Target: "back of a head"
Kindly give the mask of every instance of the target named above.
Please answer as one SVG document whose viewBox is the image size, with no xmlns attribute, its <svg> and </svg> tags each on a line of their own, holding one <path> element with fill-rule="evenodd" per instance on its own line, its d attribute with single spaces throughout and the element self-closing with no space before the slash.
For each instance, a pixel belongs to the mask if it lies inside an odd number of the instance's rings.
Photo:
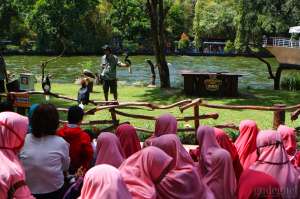
<svg viewBox="0 0 300 199">
<path fill-rule="evenodd" d="M 0 148 L 11 149 L 19 149 L 22 147 L 28 127 L 28 118 L 13 112 L 3 112 L 1 113 L 0 114 Z"/>
<path fill-rule="evenodd" d="M 214 132 L 214 128 L 207 126 L 200 126 L 197 131 L 197 139 L 199 144 L 200 150 L 201 151 L 203 151 L 204 148 L 205 150 L 211 147 L 219 147 L 219 146 L 217 142 L 216 137 Z"/>
<path fill-rule="evenodd" d="M 78 106 L 71 106 L 68 110 L 68 123 L 71 124 L 78 124 L 82 121 L 84 114 L 84 113 L 83 109 Z"/>
<path fill-rule="evenodd" d="M 101 164 L 103 165 L 99 165 L 95 166 L 88 171 L 85 176 L 81 193 L 81 196 L 78 198 L 85 199 L 95 199 L 93 198 L 113 199 L 122 198 L 127 199 L 131 199 L 131 195 L 127 189 L 125 184 L 118 169 L 106 164 Z"/>
<path fill-rule="evenodd" d="M 296 134 L 295 129 L 284 125 L 280 125 L 277 130 L 280 134 L 282 138 L 283 143 L 286 150 L 289 155 L 294 155 L 297 149 L 297 145 Z"/>
<path fill-rule="evenodd" d="M 57 110 L 55 106 L 51 104 L 40 104 L 36 110 L 34 112 L 32 118 L 32 134 L 36 137 L 38 138 L 49 135 L 55 135 L 57 129 L 59 125 L 59 115 Z"/>
<path fill-rule="evenodd" d="M 0 112 L 4 112 L 8 111 L 9 112 L 13 112 L 14 111 L 13 104 L 9 101 L 4 101 L 0 103 Z"/>
<path fill-rule="evenodd" d="M 155 131 L 154 133 L 156 137 L 166 134 L 176 134 L 177 132 L 177 121 L 175 117 L 173 115 L 169 114 L 164 114 L 160 116 L 159 116 L 156 121 L 155 126 Z"/>
</svg>

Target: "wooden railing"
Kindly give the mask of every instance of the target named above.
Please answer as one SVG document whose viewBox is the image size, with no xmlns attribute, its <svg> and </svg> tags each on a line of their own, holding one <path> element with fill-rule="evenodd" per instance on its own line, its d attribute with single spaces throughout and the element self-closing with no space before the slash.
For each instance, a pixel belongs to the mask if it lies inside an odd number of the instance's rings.
<svg viewBox="0 0 300 199">
<path fill-rule="evenodd" d="M 110 120 L 83 121 L 82 125 L 111 124 L 110 128 L 115 128 L 119 123 L 118 116 L 123 116 L 129 118 L 151 121 L 155 121 L 157 118 L 157 116 L 153 116 L 138 114 L 130 113 L 123 111 L 127 109 L 154 110 L 158 109 L 163 110 L 173 109 L 177 107 L 182 113 L 189 109 L 193 109 L 193 115 L 181 117 L 176 118 L 179 121 L 194 121 L 194 127 L 178 129 L 179 132 L 196 131 L 200 124 L 200 120 L 207 119 L 218 119 L 219 115 L 218 113 L 200 114 L 200 107 L 204 107 L 216 109 L 239 110 L 248 110 L 269 111 L 273 111 L 273 129 L 277 128 L 281 124 L 285 124 L 285 111 L 294 111 L 300 108 L 300 104 L 291 106 L 287 106 L 284 104 L 276 104 L 272 106 L 264 106 L 220 105 L 211 104 L 199 98 L 193 100 L 189 99 L 181 101 L 168 105 L 160 105 L 152 103 L 146 102 L 129 102 L 107 101 L 90 101 L 95 107 L 85 111 L 85 115 L 92 115 L 100 111 L 106 110 L 110 112 L 111 118 Z M 50 93 L 51 96 L 61 99 L 74 102 L 78 100 L 70 97 L 64 96 L 58 94 Z M 221 128 L 227 128 L 238 129 L 238 125 L 230 123 L 228 124 L 224 124 L 216 125 L 216 127 Z M 31 95 L 35 95 L 37 94 L 42 95 L 45 93 L 38 91 L 34 91 L 32 92 L 26 92 L 27 94 Z M 150 133 L 154 132 L 152 130 L 136 127 L 140 131 Z M 58 108 L 58 111 L 62 112 L 66 112 L 69 110 L 65 108 Z M 295 113 L 292 114 L 292 119 L 295 118 Z M 5 94 L 1 94 L 0 96 L 6 96 Z M 66 123 L 66 121 L 61 121 L 61 123 Z M 300 114 L 299 109 L 296 113 Z"/>
</svg>

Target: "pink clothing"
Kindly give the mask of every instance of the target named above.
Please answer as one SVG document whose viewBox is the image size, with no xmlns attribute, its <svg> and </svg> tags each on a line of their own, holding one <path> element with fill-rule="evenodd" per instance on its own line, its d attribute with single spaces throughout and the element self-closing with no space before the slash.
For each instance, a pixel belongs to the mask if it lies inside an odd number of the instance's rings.
<svg viewBox="0 0 300 199">
<path fill-rule="evenodd" d="M 154 135 L 157 137 L 158 137 L 165 134 L 176 134 L 177 132 L 177 121 L 175 117 L 173 115 L 169 114 L 166 114 L 162 115 L 156 120 L 155 127 Z"/>
<path fill-rule="evenodd" d="M 199 164 L 199 168 L 201 175 L 203 178 L 204 183 L 206 183 L 213 193 L 216 199 L 232 199 L 236 198 L 236 178 L 233 167 L 232 160 L 229 153 L 225 150 L 220 147 L 216 140 L 214 130 L 215 129 L 207 126 L 199 126 L 197 133 L 197 138 L 199 145 L 200 151 Z"/>
<path fill-rule="evenodd" d="M 132 197 L 127 189 L 125 184 L 118 169 L 106 164 L 101 164 L 103 165 L 98 165 L 90 169 L 86 174 L 84 178 L 83 185 L 79 199 L 131 199 Z"/>
<path fill-rule="evenodd" d="M 25 176 L 23 168 L 17 156 L 17 154 L 23 145 L 28 127 L 28 118 L 12 112 L 2 112 L 0 115 L 0 162 L 1 166 L 0 173 L 0 198 L 7 198 L 9 189 L 17 183 L 25 180 Z M 29 189 L 27 185 L 23 185 L 18 188 L 14 194 L 14 198 L 23 199 L 29 199 L 33 198 Z"/>
<path fill-rule="evenodd" d="M 117 135 L 107 132 L 103 132 L 98 136 L 97 141 L 97 143 L 96 152 L 97 156 L 95 165 L 102 164 L 108 164 L 113 166 L 117 168 L 121 165 L 124 160 L 125 156 L 122 148 L 120 144 L 119 139 L 115 136 Z"/>
<path fill-rule="evenodd" d="M 122 147 L 124 151 L 126 158 L 127 158 L 134 153 L 140 150 L 141 150 L 140 140 L 139 139 L 137 135 L 136 131 L 134 127 L 128 124 L 121 124 L 116 130 L 116 134 L 120 141 Z"/>
<path fill-rule="evenodd" d="M 169 134 L 177 134 L 177 121 L 175 117 L 173 115 L 169 114 L 165 114 L 160 116 L 159 116 L 156 121 L 155 126 L 155 130 L 153 135 L 146 140 L 145 139 L 144 146 L 144 147 L 149 146 L 150 140 L 156 137 L 158 137 L 162 135 Z"/>
<path fill-rule="evenodd" d="M 188 153 L 182 145 L 177 135 L 171 134 L 167 134 L 151 140 L 151 145 L 157 147 L 161 149 L 173 158 L 172 162 L 170 166 L 171 170 L 162 180 L 157 186 L 158 198 L 163 198 L 183 199 L 181 198 L 190 199 L 209 199 L 208 195 L 210 191 L 204 184 L 201 180 L 192 160 Z"/>
<path fill-rule="evenodd" d="M 283 142 L 284 147 L 288 155 L 290 161 L 296 166 L 300 166 L 299 164 L 300 160 L 298 158 L 297 144 L 296 137 L 296 133 L 294 128 L 291 128 L 284 125 L 280 125 L 277 130 L 280 134 Z"/>
<path fill-rule="evenodd" d="M 281 188 L 283 198 L 299 198 L 300 196 L 297 192 L 299 191 L 299 180 L 300 174 L 290 162 L 283 146 L 280 134 L 275 131 L 271 130 L 265 130 L 267 131 L 262 131 L 258 134 L 257 139 L 257 146 L 259 155 L 258 159 L 255 163 L 250 166 L 250 169 L 263 172 L 272 176 L 277 179 Z"/>
<path fill-rule="evenodd" d="M 256 138 L 259 130 L 258 129 L 257 125 L 254 121 L 250 120 L 245 120 L 240 123 L 239 129 L 240 133 L 240 134 L 236 141 L 235 140 L 235 145 L 237 149 L 240 158 L 240 162 L 245 170 L 246 169 L 251 165 L 251 164 L 255 162 L 257 158 L 256 149 Z"/>
<path fill-rule="evenodd" d="M 282 197 L 280 191 L 280 187 L 277 181 L 272 176 L 265 174 L 267 173 L 252 170 L 250 169 L 246 169 L 242 174 L 240 178 L 239 186 L 238 191 L 238 199 L 282 199 Z"/>
<path fill-rule="evenodd" d="M 231 141 L 229 137 L 223 130 L 218 128 L 214 128 L 215 133 L 218 144 L 224 149 L 228 151 L 230 154 L 232 159 L 233 165 L 237 180 L 238 181 L 241 174 L 243 170 L 243 168 L 240 162 L 236 147 L 234 145 Z"/>
<path fill-rule="evenodd" d="M 160 149 L 155 147 L 149 146 L 135 153 L 122 163 L 119 169 L 126 185 L 129 191 L 132 195 L 133 199 L 156 199 L 157 197 L 156 185 L 159 184 L 164 177 L 170 170 L 170 165 L 173 159 Z"/>
</svg>

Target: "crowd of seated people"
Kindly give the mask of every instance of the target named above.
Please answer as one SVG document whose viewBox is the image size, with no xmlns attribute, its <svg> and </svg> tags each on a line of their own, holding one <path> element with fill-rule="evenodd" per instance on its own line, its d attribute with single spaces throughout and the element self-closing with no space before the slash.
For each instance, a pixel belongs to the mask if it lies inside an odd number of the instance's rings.
<svg viewBox="0 0 300 199">
<path fill-rule="evenodd" d="M 12 111 L 9 106 L 3 104 L 0 115 L 0 199 L 4 198 L 29 199 L 33 198 L 42 199 L 155 199 L 270 199 L 300 199 L 300 154 L 297 149 L 296 130 L 282 124 L 277 130 L 260 130 L 255 121 L 245 120 L 240 122 L 238 138 L 233 142 L 224 130 L 207 126 L 200 126 L 195 135 L 198 145 L 196 149 L 188 151 L 181 142 L 177 133 L 177 122 L 175 117 L 170 114 L 164 114 L 157 118 L 153 135 L 145 141 L 142 148 L 135 128 L 129 124 L 123 124 L 118 127 L 115 132 L 101 132 L 94 141 L 92 136 L 80 126 L 84 116 L 83 110 L 77 106 L 70 107 L 67 115 L 68 123 L 59 127 L 59 115 L 55 106 L 50 104 L 40 104 L 31 106 L 28 117 L 22 116 Z"/>
</svg>

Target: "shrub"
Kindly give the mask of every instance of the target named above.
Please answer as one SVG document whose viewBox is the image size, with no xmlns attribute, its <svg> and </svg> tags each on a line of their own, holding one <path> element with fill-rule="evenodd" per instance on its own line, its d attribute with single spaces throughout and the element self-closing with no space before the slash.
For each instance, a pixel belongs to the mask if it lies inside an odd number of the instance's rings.
<svg viewBox="0 0 300 199">
<path fill-rule="evenodd" d="M 285 75 L 283 77 L 281 81 L 281 88 L 284 89 L 291 91 L 293 91 L 300 90 L 300 74 L 295 72 L 293 73 L 288 73 Z"/>
</svg>

